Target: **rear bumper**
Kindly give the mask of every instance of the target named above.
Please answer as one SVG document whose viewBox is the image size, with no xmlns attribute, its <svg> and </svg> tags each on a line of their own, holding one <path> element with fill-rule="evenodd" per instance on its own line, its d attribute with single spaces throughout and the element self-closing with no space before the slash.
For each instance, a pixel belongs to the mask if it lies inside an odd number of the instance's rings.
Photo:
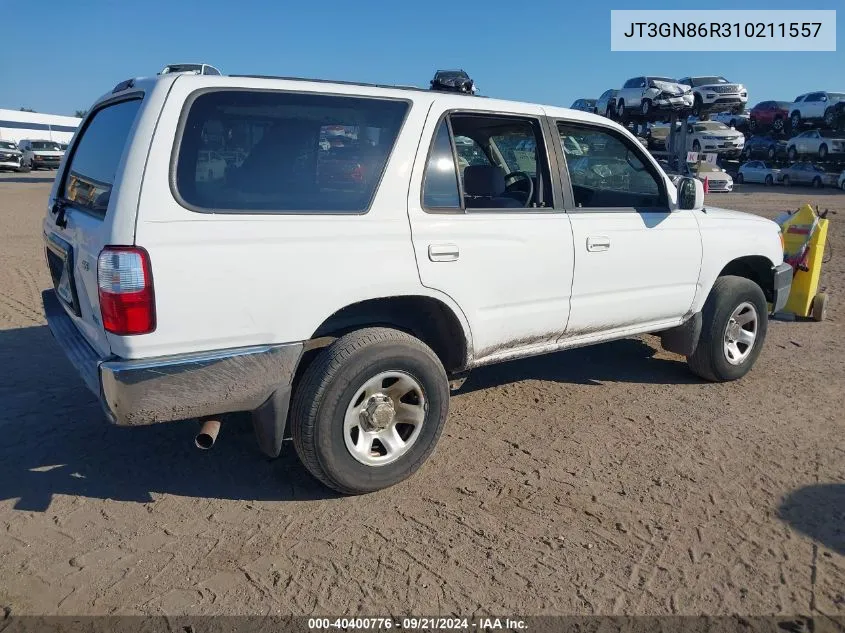
<svg viewBox="0 0 845 633">
<path fill-rule="evenodd" d="M 793 277 L 793 269 L 789 264 L 785 262 L 773 267 L 773 298 L 772 313 L 777 313 L 786 305 L 791 289 Z"/>
<path fill-rule="evenodd" d="M 46 290 L 42 295 L 45 313 L 51 332 L 90 390 L 98 397 L 109 420 L 116 425 L 134 426 L 201 417 L 239 411 L 254 411 L 273 397 L 287 401 L 290 395 L 290 385 L 303 348 L 303 343 L 255 346 L 134 360 L 126 360 L 115 357 L 101 358 L 82 336 L 52 290 Z"/>
</svg>

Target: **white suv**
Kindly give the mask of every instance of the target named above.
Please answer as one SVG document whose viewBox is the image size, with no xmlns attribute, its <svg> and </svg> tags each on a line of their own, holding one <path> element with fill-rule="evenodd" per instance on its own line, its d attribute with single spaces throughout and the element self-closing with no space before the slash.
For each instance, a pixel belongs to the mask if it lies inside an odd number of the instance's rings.
<svg viewBox="0 0 845 633">
<path fill-rule="evenodd" d="M 673 111 L 680 112 L 687 112 L 693 107 L 694 97 L 690 86 L 675 81 L 669 78 L 653 76 L 641 76 L 629 79 L 616 94 L 614 109 L 619 118 L 624 119 L 639 116 L 647 118 L 657 113 Z"/>
<path fill-rule="evenodd" d="M 748 99 L 747 89 L 742 84 L 730 82 L 722 76 L 697 76 L 678 79 L 678 83 L 691 86 L 694 96 L 693 115 L 700 116 L 706 112 L 728 111 L 735 114 L 741 113 L 745 109 Z"/>
<path fill-rule="evenodd" d="M 804 123 L 823 122 L 831 128 L 835 121 L 835 105 L 840 102 L 845 101 L 845 92 L 832 92 L 820 91 L 799 95 L 789 107 L 791 124 L 793 132 L 797 132 Z"/>
<path fill-rule="evenodd" d="M 77 132 L 50 195 L 43 226 L 47 263 L 55 286 L 42 296 L 49 327 L 113 424 L 132 426 L 198 418 L 204 422 L 198 445 L 210 447 L 226 412 L 251 411 L 261 451 L 278 457 L 286 428 L 305 467 L 319 480 L 342 493 L 363 493 L 393 485 L 414 473 L 432 452 L 446 423 L 451 388 L 479 366 L 646 333 L 660 333 L 665 348 L 687 356 L 691 371 L 712 382 L 738 379 L 751 369 L 765 341 L 768 313 L 785 305 L 793 270 L 784 262 L 779 227 L 771 220 L 708 206 L 704 213 L 702 183 L 681 177 L 677 188 L 632 134 L 604 117 L 566 109 L 445 92 L 304 80 L 179 74 L 125 81 L 96 102 Z M 244 152 L 244 161 L 209 173 L 197 167 L 207 152 Z M 319 140 L 331 132 L 334 147 L 326 151 Z"/>
</svg>

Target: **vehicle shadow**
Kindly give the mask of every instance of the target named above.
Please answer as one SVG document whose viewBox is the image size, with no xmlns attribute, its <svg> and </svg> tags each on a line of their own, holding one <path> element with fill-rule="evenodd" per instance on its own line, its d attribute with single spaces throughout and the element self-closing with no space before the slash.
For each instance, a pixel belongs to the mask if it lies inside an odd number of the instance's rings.
<svg viewBox="0 0 845 633">
<path fill-rule="evenodd" d="M 95 397 L 86 388 L 45 326 L 0 331 L 0 432 L 4 440 L 0 446 L 0 500 L 15 499 L 15 510 L 46 512 L 56 494 L 146 503 L 152 501 L 155 493 L 228 500 L 301 501 L 333 498 L 339 496 L 313 479 L 301 465 L 290 441 L 285 441 L 281 457 L 273 461 L 259 452 L 248 415 L 226 416 L 214 449 L 200 452 L 192 441 L 200 425 L 193 421 L 128 428 L 109 425 Z"/>
<path fill-rule="evenodd" d="M 657 350 L 641 339 L 629 338 L 607 343 L 585 347 L 483 367 L 473 371 L 457 393 L 467 393 L 508 383 L 531 379 L 578 384 L 599 385 L 606 381 L 617 382 L 665 384 L 694 384 L 703 382 L 690 372 L 683 360 L 655 358 Z"/>
<path fill-rule="evenodd" d="M 5 183 L 30 183 L 34 184 L 41 183 L 51 183 L 55 181 L 55 177 L 4 177 L 0 174 L 0 184 Z"/>
<path fill-rule="evenodd" d="M 845 483 L 828 483 L 807 486 L 797 489 L 786 496 L 778 509 L 778 517 L 798 531 L 817 541 L 827 548 L 841 555 L 845 555 Z"/>
</svg>

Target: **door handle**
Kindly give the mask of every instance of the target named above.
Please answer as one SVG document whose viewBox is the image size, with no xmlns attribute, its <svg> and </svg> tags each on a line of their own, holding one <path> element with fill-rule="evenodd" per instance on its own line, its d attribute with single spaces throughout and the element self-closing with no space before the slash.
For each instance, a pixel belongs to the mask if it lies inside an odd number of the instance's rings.
<svg viewBox="0 0 845 633">
<path fill-rule="evenodd" d="M 587 241 L 587 250 L 590 252 L 608 251 L 611 244 L 610 238 L 606 236 L 588 236 Z"/>
<path fill-rule="evenodd" d="M 434 262 L 441 262 L 456 261 L 459 256 L 459 249 L 457 245 L 453 244 L 431 244 L 428 248 L 428 255 L 430 260 Z"/>
</svg>

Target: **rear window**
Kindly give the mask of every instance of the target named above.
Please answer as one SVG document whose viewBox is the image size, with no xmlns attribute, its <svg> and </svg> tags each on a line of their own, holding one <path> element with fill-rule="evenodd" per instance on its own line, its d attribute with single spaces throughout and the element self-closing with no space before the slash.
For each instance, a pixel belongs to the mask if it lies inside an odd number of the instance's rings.
<svg viewBox="0 0 845 633">
<path fill-rule="evenodd" d="M 201 94 L 190 105 L 178 145 L 174 176 L 175 194 L 182 204 L 196 211 L 246 213 L 296 212 L 361 213 L 369 208 L 409 107 L 407 101 L 350 96 L 284 92 L 219 90 Z M 226 157 L 214 160 L 213 155 Z"/>
<path fill-rule="evenodd" d="M 101 216 L 105 215 L 116 174 L 129 134 L 141 104 L 141 99 L 133 99 L 106 106 L 96 111 L 85 127 L 76 143 L 65 177 L 63 195 L 77 206 Z"/>
</svg>

